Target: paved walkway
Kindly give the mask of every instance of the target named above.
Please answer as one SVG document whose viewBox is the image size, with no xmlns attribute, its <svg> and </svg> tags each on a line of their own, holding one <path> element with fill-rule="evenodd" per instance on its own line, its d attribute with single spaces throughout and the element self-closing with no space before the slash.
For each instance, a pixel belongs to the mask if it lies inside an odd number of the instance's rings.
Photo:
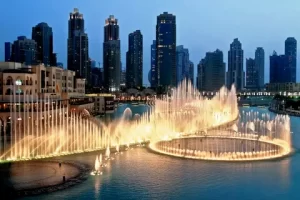
<svg viewBox="0 0 300 200">
<path fill-rule="evenodd" d="M 51 186 L 63 183 L 63 177 L 64 175 L 66 180 L 77 176 L 81 171 L 75 166 L 70 164 L 66 164 L 62 163 L 60 168 L 59 163 L 55 162 L 43 162 L 35 161 L 33 162 L 27 162 L 13 163 L 11 167 L 11 180 L 13 185 L 16 190 L 24 190 Z"/>
</svg>

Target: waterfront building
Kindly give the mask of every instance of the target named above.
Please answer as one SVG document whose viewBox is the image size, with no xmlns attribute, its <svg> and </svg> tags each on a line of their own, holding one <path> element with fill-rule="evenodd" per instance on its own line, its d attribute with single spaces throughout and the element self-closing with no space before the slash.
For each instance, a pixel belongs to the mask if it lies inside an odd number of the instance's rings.
<svg viewBox="0 0 300 200">
<path fill-rule="evenodd" d="M 28 39 L 27 40 L 26 36 L 20 36 L 13 42 L 12 46 L 12 50 L 11 57 L 10 61 L 13 62 L 23 63 L 27 65 L 31 65 L 36 64 L 36 60 L 37 44 L 34 40 Z"/>
<path fill-rule="evenodd" d="M 128 46 L 128 50 L 126 54 L 126 87 L 129 88 L 139 88 L 143 86 L 143 35 L 142 35 L 140 30 L 137 30 L 132 33 L 129 34 Z"/>
<path fill-rule="evenodd" d="M 153 43 L 151 45 L 151 61 L 150 78 L 149 82 L 151 86 L 151 87 L 156 88 L 158 84 L 157 79 L 157 67 L 156 52 L 157 54 L 156 47 L 156 40 L 153 40 Z"/>
<path fill-rule="evenodd" d="M 36 25 L 36 26 L 32 28 L 32 40 L 33 40 L 37 43 L 36 62 L 38 63 L 42 63 L 46 66 L 57 66 L 56 55 L 53 51 L 53 35 L 52 28 L 48 26 L 48 24 L 43 22 Z"/>
<path fill-rule="evenodd" d="M 297 58 L 297 41 L 296 39 L 292 37 L 288 37 L 285 41 L 285 55 L 287 58 L 287 71 L 285 72 L 288 80 L 288 82 L 296 82 L 296 78 Z"/>
<path fill-rule="evenodd" d="M 118 19 L 117 19 L 112 15 L 111 14 L 107 20 L 106 18 L 104 29 L 103 55 L 103 59 L 104 79 L 104 86 L 107 91 L 112 92 L 119 91 L 120 89 L 121 65 L 121 60 L 120 62 L 121 56 L 120 47 L 119 30 Z"/>
<path fill-rule="evenodd" d="M 258 75 L 258 81 L 256 87 L 260 90 L 264 88 L 265 87 L 265 83 L 264 79 L 265 73 L 264 74 L 265 68 L 265 53 L 263 48 L 258 46 L 255 52 L 255 67 L 257 71 Z"/>
<path fill-rule="evenodd" d="M 176 78 L 177 80 L 176 73 L 176 17 L 168 12 L 164 12 L 164 13 L 157 16 L 156 35 L 156 52 L 157 74 L 157 80 L 158 86 L 169 87 L 169 86 L 174 87 L 176 86 Z"/>
<path fill-rule="evenodd" d="M 84 25 L 84 21 L 83 14 L 80 13 L 78 9 L 75 8 L 73 12 L 71 12 L 69 16 L 68 27 L 68 60 L 67 69 L 70 70 L 74 71 L 76 73 L 76 77 L 81 78 L 85 78 L 86 80 L 86 84 L 91 84 L 91 64 L 89 58 L 89 54 L 88 47 L 89 49 L 88 41 L 88 37 L 87 33 L 85 33 Z"/>
<path fill-rule="evenodd" d="M 218 91 L 221 87 L 225 85 L 225 64 L 223 60 L 223 52 L 218 49 L 216 51 L 212 52 L 207 52 L 205 58 L 201 60 L 199 64 L 198 65 L 198 88 L 203 91 Z"/>
<path fill-rule="evenodd" d="M 230 49 L 228 52 L 228 63 L 227 82 L 227 87 L 230 89 L 233 83 L 238 91 L 239 91 L 243 89 L 244 85 L 244 79 L 243 60 L 243 51 L 241 42 L 236 37 L 230 45 Z"/>
</svg>

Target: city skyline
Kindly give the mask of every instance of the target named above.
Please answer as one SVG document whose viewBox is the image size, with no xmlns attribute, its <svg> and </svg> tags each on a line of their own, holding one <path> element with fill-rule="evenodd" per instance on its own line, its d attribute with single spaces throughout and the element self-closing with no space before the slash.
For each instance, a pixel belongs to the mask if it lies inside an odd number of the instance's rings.
<svg viewBox="0 0 300 200">
<path fill-rule="evenodd" d="M 215 50 L 217 48 L 224 52 L 228 52 L 230 44 L 234 38 L 238 38 L 242 44 L 244 52 L 244 71 L 245 67 L 246 58 L 253 57 L 256 47 L 263 47 L 265 50 L 265 82 L 269 81 L 269 57 L 274 50 L 280 54 L 284 54 L 284 41 L 289 37 L 299 38 L 300 30 L 292 23 L 288 23 L 289 19 L 297 18 L 300 12 L 296 5 L 290 8 L 291 4 L 297 5 L 299 2 L 290 0 L 288 4 L 283 5 L 279 3 L 267 0 L 262 3 L 255 0 L 246 5 L 235 0 L 231 0 L 224 2 L 218 1 L 218 6 L 211 2 L 200 2 L 193 0 L 184 2 L 167 0 L 162 2 L 158 1 L 153 1 L 148 3 L 131 0 L 125 2 L 117 1 L 111 3 L 109 8 L 99 12 L 99 8 L 107 6 L 106 2 L 91 1 L 87 4 L 80 1 L 69 1 L 59 2 L 60 7 L 54 6 L 56 1 L 52 2 L 42 2 L 34 0 L 30 0 L 25 3 L 14 0 L 4 3 L 4 7 L 14 7 L 14 12 L 7 11 L 10 9 L 5 9 L 2 15 L 4 16 L 0 22 L 6 26 L 0 38 L 0 60 L 4 60 L 4 42 L 12 42 L 19 36 L 24 35 L 28 38 L 31 38 L 31 28 L 37 24 L 43 22 L 47 23 L 53 29 L 54 47 L 54 52 L 58 52 L 57 61 L 67 66 L 67 52 L 68 22 L 69 12 L 77 7 L 83 15 L 84 13 L 86 33 L 89 35 L 89 52 L 91 58 L 99 62 L 103 63 L 102 56 L 103 26 L 103 22 L 109 15 L 113 15 L 120 20 L 121 60 L 125 64 L 128 45 L 127 37 L 129 33 L 135 30 L 141 30 L 144 34 L 144 67 L 143 76 L 144 84 L 148 84 L 148 74 L 150 67 L 150 46 L 155 37 L 155 31 L 156 17 L 165 11 L 176 15 L 177 33 L 178 37 L 176 43 L 181 44 L 189 49 L 191 61 L 197 64 L 204 57 L 206 52 Z M 37 10 L 37 14 L 24 13 L 24 6 L 31 5 L 33 10 Z M 25 14 L 22 21 L 14 20 L 16 13 Z M 287 14 L 280 16 L 275 14 L 286 8 L 290 10 Z M 204 11 L 214 8 L 214 12 L 199 12 L 199 8 Z M 131 13 L 123 12 L 124 8 L 131 8 Z M 191 17 L 197 19 L 190 23 L 186 23 Z M 224 60 L 228 66 L 226 53 L 224 53 Z M 229 10 L 233 14 L 225 15 Z M 235 16 L 242 13 L 243 15 L 237 18 Z M 134 17 L 136 23 L 131 23 Z M 7 19 L 10 19 L 10 24 L 7 23 Z M 255 6 L 259 2 L 259 7 Z M 299 82 L 299 74 L 297 79 Z"/>
</svg>

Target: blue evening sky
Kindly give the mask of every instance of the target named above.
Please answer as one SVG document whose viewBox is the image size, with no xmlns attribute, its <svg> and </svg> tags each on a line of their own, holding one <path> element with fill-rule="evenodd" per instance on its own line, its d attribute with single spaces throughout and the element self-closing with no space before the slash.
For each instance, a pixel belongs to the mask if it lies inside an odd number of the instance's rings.
<svg viewBox="0 0 300 200">
<path fill-rule="evenodd" d="M 275 50 L 280 54 L 284 53 L 284 40 L 290 36 L 298 39 L 300 34 L 300 0 L 253 0 L 249 1 L 243 0 L 128 0 L 57 0 L 1 0 L 0 7 L 1 14 L 0 23 L 1 27 L 0 38 L 0 60 L 4 60 L 4 41 L 14 41 L 19 35 L 24 35 L 30 38 L 32 27 L 41 22 L 46 22 L 53 28 L 54 36 L 54 51 L 58 53 L 58 61 L 63 62 L 65 67 L 67 63 L 67 37 L 69 13 L 76 7 L 84 15 L 86 31 L 89 37 L 89 47 L 90 57 L 98 62 L 102 62 L 103 27 L 106 18 L 112 14 L 119 20 L 121 43 L 121 58 L 124 69 L 128 40 L 128 34 L 135 30 L 140 29 L 144 37 L 144 83 L 148 84 L 148 73 L 150 66 L 150 46 L 155 35 L 156 16 L 165 11 L 176 15 L 177 25 L 177 45 L 183 45 L 189 49 L 191 61 L 195 62 L 195 75 L 196 73 L 196 66 L 207 51 L 214 51 L 217 47 L 224 52 L 224 60 L 227 64 L 227 55 L 230 43 L 238 36 L 244 50 L 244 58 L 253 57 L 256 47 L 261 46 L 265 49 L 266 59 L 265 77 L 267 82 L 269 78 L 269 55 Z M 296 80 L 300 79 L 298 71 Z"/>
</svg>

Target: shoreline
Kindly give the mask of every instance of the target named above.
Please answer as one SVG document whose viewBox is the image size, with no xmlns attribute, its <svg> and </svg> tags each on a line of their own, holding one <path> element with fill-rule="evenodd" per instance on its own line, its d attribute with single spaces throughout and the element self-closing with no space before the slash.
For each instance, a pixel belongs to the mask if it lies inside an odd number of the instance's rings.
<svg viewBox="0 0 300 200">
<path fill-rule="evenodd" d="M 287 115 L 291 116 L 300 117 L 300 114 L 295 113 L 287 111 L 285 111 L 273 109 L 270 107 L 267 109 L 271 112 L 278 114 Z"/>
<path fill-rule="evenodd" d="M 89 174 L 90 168 L 87 164 L 79 163 L 80 162 L 66 161 L 54 160 L 51 160 L 47 161 L 38 161 L 39 163 L 43 163 L 47 164 L 48 163 L 53 163 L 57 164 L 61 163 L 63 165 L 68 165 L 77 169 L 78 169 L 79 172 L 73 176 L 69 178 L 66 178 L 65 181 L 61 181 L 60 183 L 50 184 L 43 186 L 37 187 L 33 186 L 32 188 L 19 189 L 15 189 L 16 194 L 15 192 L 17 198 L 29 196 L 41 195 L 42 194 L 54 192 L 60 190 L 66 189 L 81 183 L 86 180 L 87 180 Z"/>
</svg>

